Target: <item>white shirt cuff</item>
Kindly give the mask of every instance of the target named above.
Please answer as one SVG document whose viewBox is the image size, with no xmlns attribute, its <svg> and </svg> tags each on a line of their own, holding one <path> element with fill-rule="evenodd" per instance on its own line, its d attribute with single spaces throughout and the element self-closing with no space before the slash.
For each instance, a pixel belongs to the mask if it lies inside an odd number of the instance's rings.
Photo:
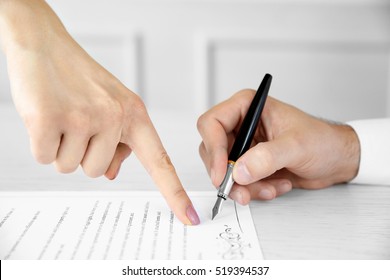
<svg viewBox="0 0 390 280">
<path fill-rule="evenodd" d="M 349 125 L 354 129 L 358 136 L 360 143 L 361 154 L 360 157 L 360 164 L 358 174 L 350 183 L 365 184 L 377 184 L 390 185 L 390 118 L 386 119 L 372 119 L 352 121 L 347 123 Z"/>
</svg>

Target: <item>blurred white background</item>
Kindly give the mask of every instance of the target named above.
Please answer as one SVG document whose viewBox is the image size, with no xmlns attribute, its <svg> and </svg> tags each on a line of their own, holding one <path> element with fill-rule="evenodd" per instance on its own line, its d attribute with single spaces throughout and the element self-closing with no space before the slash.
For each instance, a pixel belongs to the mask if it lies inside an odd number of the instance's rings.
<svg viewBox="0 0 390 280">
<path fill-rule="evenodd" d="M 213 105 L 243 88 L 257 88 L 264 74 L 268 72 L 275 77 L 269 94 L 297 106 L 314 115 L 325 118 L 342 121 L 354 119 L 390 116 L 390 0 L 268 0 L 99 0 L 50 0 L 49 3 L 60 17 L 68 30 L 91 55 L 130 88 L 142 96 L 150 110 L 167 111 L 195 117 Z M 0 102 L 11 102 L 5 59 L 0 56 Z"/>
</svg>

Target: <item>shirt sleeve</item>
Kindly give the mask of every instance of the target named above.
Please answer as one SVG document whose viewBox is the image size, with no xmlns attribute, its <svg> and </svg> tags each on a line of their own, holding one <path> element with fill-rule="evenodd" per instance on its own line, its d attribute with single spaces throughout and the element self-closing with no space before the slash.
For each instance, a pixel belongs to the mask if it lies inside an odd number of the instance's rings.
<svg viewBox="0 0 390 280">
<path fill-rule="evenodd" d="M 360 164 L 358 174 L 350 183 L 363 184 L 373 184 L 390 185 L 390 118 L 384 119 L 372 119 L 352 121 L 347 123 L 349 125 L 354 129 L 358 136 L 360 143 L 361 154 L 360 157 Z"/>
</svg>

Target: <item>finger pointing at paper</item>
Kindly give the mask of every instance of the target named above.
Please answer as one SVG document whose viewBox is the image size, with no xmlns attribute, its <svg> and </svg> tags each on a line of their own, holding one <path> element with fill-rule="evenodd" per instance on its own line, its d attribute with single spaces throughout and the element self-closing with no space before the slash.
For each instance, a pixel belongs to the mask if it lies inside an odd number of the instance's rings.
<svg viewBox="0 0 390 280">
<path fill-rule="evenodd" d="M 111 179 L 115 178 L 124 159 L 134 152 L 151 176 L 176 216 L 185 224 L 199 224 L 199 219 L 183 187 L 152 123 L 141 99 L 95 61 L 74 41 L 50 7 L 44 1 L 17 0 L 13 1 L 0 1 L 0 32 L 2 47 L 6 56 L 13 99 L 17 109 L 23 120 L 29 133 L 32 153 L 38 162 L 46 164 L 54 163 L 58 171 L 65 173 L 73 172 L 80 164 L 88 176 L 95 177 L 105 175 Z"/>
</svg>

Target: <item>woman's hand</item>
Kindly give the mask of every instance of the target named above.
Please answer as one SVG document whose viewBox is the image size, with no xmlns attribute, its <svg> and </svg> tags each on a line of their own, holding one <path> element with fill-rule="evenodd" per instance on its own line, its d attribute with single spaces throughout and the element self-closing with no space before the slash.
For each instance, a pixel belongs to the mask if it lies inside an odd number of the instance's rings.
<svg viewBox="0 0 390 280">
<path fill-rule="evenodd" d="M 50 7 L 42 0 L 0 0 L 0 27 L 2 46 L 7 58 L 8 69 L 13 99 L 17 109 L 23 120 L 29 133 L 32 153 L 37 161 L 44 164 L 54 163 L 58 171 L 64 173 L 73 172 L 80 164 L 87 176 L 96 177 L 104 174 L 111 179 L 116 177 L 122 162 L 133 151 L 149 173 L 174 212 L 184 224 L 199 224 L 199 219 L 183 187 L 152 123 L 142 100 L 94 60 L 74 41 Z"/>
</svg>

